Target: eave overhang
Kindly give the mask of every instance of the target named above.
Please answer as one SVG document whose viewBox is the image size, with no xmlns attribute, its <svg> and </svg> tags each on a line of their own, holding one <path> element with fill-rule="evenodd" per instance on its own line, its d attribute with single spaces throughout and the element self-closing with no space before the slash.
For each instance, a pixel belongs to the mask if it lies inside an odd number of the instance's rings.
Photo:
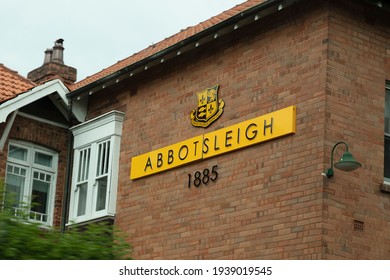
<svg viewBox="0 0 390 280">
<path fill-rule="evenodd" d="M 262 18 L 268 16 L 296 3 L 304 0 L 269 0 L 258 5 L 248 9 L 242 12 L 193 35 L 183 40 L 147 57 L 125 67 L 115 72 L 71 92 L 67 96 L 79 100 L 84 97 L 95 93 L 110 86 L 114 85 L 130 77 L 132 77 L 151 68 L 173 59 L 182 54 L 195 49 L 207 43 L 218 39 Z"/>
<path fill-rule="evenodd" d="M 268 0 L 231 17 L 226 20 L 216 24 L 160 51 L 101 78 L 84 86 L 74 90 L 67 95 L 70 99 L 75 98 L 79 100 L 86 96 L 91 95 L 126 79 L 134 76 L 151 68 L 173 59 L 182 54 L 193 50 L 205 44 L 218 39 L 262 18 L 269 16 L 279 11 L 303 1 L 304 0 Z M 389 5 L 384 3 L 384 1 L 368 0 L 356 0 L 382 9 L 389 12 Z"/>
<path fill-rule="evenodd" d="M 0 123 L 5 122 L 9 114 L 44 97 L 49 95 L 56 94 L 58 98 L 56 99 L 62 104 L 65 110 L 69 105 L 69 101 L 66 95 L 69 93 L 69 89 L 59 80 L 57 79 L 45 83 L 34 88 L 26 92 L 20 94 L 14 98 L 6 101 L 0 104 Z"/>
</svg>

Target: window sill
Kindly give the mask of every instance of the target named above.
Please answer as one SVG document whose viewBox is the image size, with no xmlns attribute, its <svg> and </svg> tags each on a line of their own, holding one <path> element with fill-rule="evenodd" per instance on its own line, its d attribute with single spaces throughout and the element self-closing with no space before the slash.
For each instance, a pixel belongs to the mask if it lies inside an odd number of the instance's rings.
<svg viewBox="0 0 390 280">
<path fill-rule="evenodd" d="M 87 225 L 90 224 L 103 222 L 107 223 L 111 225 L 114 224 L 115 218 L 115 216 L 111 215 L 108 215 L 97 218 L 88 220 L 84 220 L 79 222 L 70 222 L 66 224 L 66 227 L 69 228 L 82 227 Z"/>
<path fill-rule="evenodd" d="M 380 184 L 380 191 L 385 193 L 389 193 L 390 195 L 390 183 L 386 182 L 384 182 Z"/>
</svg>

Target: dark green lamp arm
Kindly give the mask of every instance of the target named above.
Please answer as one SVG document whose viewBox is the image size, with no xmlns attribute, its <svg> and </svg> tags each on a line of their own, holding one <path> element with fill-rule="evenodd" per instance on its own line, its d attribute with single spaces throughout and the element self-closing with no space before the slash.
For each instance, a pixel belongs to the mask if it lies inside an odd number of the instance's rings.
<svg viewBox="0 0 390 280">
<path fill-rule="evenodd" d="M 327 170 L 325 174 L 327 178 L 331 178 L 334 175 L 333 166 L 343 171 L 352 171 L 362 166 L 361 165 L 361 164 L 355 160 L 351 153 L 348 150 L 348 145 L 344 142 L 339 142 L 334 145 L 334 146 L 332 150 L 331 157 L 331 167 Z M 343 154 L 339 161 L 333 164 L 333 160 L 335 148 L 340 144 L 344 144 L 346 146 L 346 150 Z"/>
<path fill-rule="evenodd" d="M 327 178 L 329 178 L 333 177 L 334 174 L 333 167 L 334 152 L 336 147 L 340 144 L 344 144 L 346 147 L 346 151 L 348 151 L 348 146 L 345 142 L 341 141 L 339 142 L 338 142 L 333 146 L 331 154 L 331 162 L 330 166 L 331 166 L 328 170 L 327 168 L 326 174 L 325 172 Z"/>
</svg>

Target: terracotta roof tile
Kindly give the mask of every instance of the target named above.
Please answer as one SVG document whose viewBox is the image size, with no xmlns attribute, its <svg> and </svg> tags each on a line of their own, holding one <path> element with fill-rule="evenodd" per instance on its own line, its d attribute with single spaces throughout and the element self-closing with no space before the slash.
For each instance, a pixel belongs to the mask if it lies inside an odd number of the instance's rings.
<svg viewBox="0 0 390 280">
<path fill-rule="evenodd" d="M 109 75 L 113 73 L 161 51 L 202 31 L 228 19 L 246 10 L 264 2 L 268 0 L 249 0 L 217 15 L 197 25 L 188 27 L 188 28 L 182 30 L 178 33 L 144 49 L 139 52 L 132 55 L 101 71 L 78 82 L 71 86 L 71 90 L 75 90 L 85 86 Z"/>
<path fill-rule="evenodd" d="M 15 97 L 21 93 L 25 92 L 32 88 L 36 86 L 36 84 L 24 77 L 20 75 L 15 71 L 8 68 L 2 64 L 0 64 L 0 103 Z"/>
</svg>

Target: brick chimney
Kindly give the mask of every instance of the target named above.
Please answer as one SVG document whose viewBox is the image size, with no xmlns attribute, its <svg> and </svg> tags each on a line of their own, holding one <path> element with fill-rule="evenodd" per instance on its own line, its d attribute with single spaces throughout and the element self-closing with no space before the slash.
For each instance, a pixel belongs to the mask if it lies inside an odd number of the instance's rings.
<svg viewBox="0 0 390 280">
<path fill-rule="evenodd" d="M 74 83 L 77 79 L 77 71 L 75 68 L 68 66 L 64 64 L 63 55 L 64 48 L 63 45 L 64 40 L 61 39 L 56 40 L 52 49 L 46 49 L 44 59 L 44 61 L 42 66 L 28 73 L 27 78 L 39 84 L 54 79 L 59 79 L 63 81 L 66 85 L 70 85 Z"/>
</svg>

